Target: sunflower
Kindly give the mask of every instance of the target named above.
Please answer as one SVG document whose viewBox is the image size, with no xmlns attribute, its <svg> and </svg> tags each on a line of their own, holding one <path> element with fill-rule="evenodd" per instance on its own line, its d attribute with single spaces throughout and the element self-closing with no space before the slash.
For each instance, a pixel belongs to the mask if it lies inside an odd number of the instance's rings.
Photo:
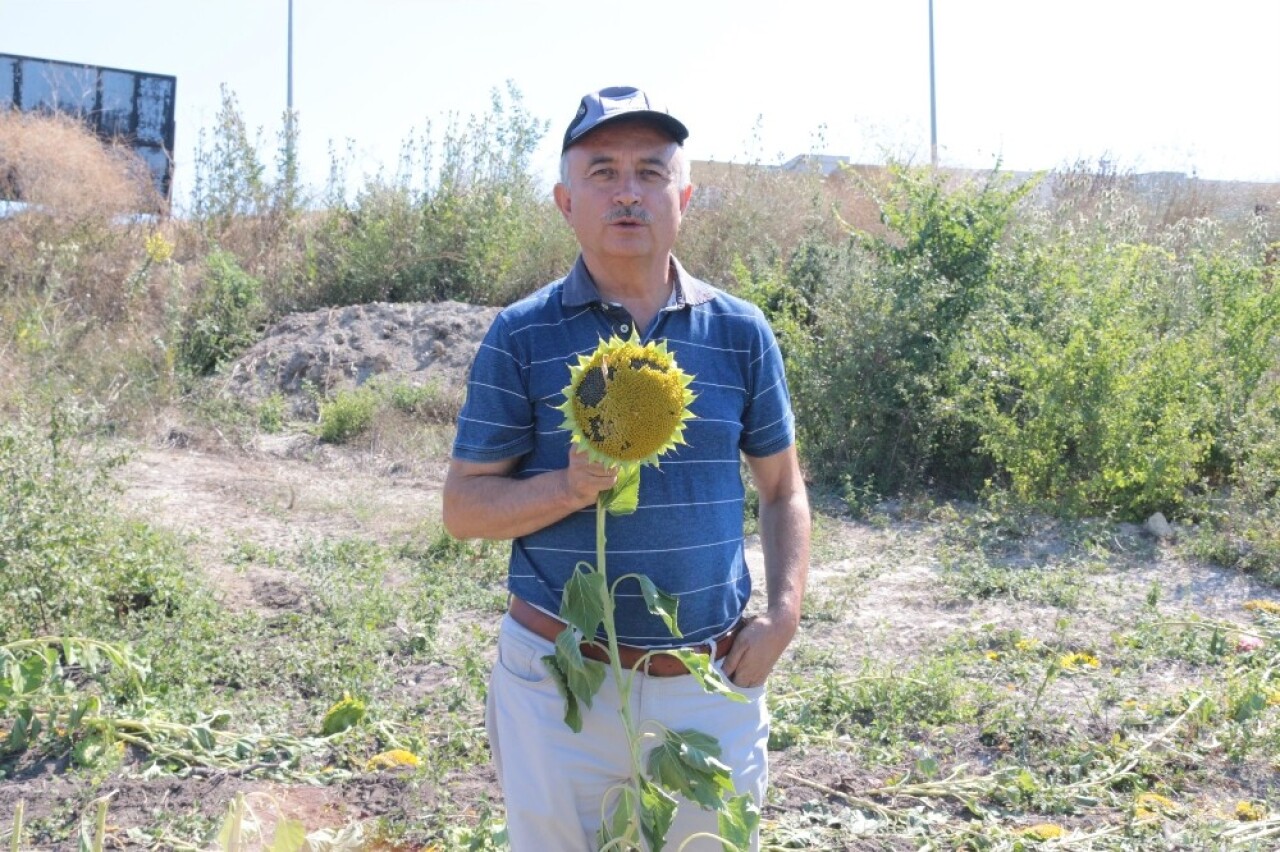
<svg viewBox="0 0 1280 852">
<path fill-rule="evenodd" d="M 682 443 L 685 421 L 695 416 L 688 407 L 695 397 L 688 387 L 693 377 L 681 371 L 664 342 L 641 344 L 635 337 L 625 341 L 615 336 L 601 342 L 591 354 L 579 357 L 578 365 L 570 365 L 571 383 L 564 389 L 565 403 L 557 408 L 566 416 L 562 427 L 571 430 L 571 441 L 596 461 L 618 469 L 649 464 L 657 466 L 660 456 Z"/>
</svg>

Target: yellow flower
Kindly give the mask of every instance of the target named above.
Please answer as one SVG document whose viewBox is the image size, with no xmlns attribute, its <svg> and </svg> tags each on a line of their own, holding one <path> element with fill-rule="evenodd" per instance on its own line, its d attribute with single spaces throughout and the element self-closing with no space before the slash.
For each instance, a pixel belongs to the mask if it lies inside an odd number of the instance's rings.
<svg viewBox="0 0 1280 852">
<path fill-rule="evenodd" d="M 1257 804 L 1247 801 L 1241 801 L 1236 804 L 1234 815 L 1236 819 L 1240 821 L 1260 821 L 1266 817 L 1267 811 L 1265 804 Z"/>
<path fill-rule="evenodd" d="M 158 231 L 150 234 L 145 238 L 144 249 L 149 260 L 153 263 L 163 263 L 172 257 L 174 246 Z"/>
<path fill-rule="evenodd" d="M 366 762 L 366 771 L 371 771 L 385 769 L 390 769 L 401 766 L 415 767 L 420 765 L 420 759 L 413 753 L 403 749 L 392 749 L 374 756 Z"/>
<path fill-rule="evenodd" d="M 1135 818 L 1141 821 L 1157 820 L 1165 815 L 1176 814 L 1180 808 L 1170 798 L 1151 792 L 1145 792 L 1138 795 L 1135 801 Z"/>
<path fill-rule="evenodd" d="M 1000 658 L 1000 654 L 994 650 L 990 650 L 985 653 L 985 658 L 989 661 L 998 661 Z"/>
<path fill-rule="evenodd" d="M 570 366 L 571 380 L 563 392 L 567 400 L 558 408 L 566 416 L 562 427 L 571 430 L 573 443 L 588 454 L 594 461 L 614 467 L 650 464 L 657 466 L 659 456 L 683 442 L 684 422 L 694 416 L 687 407 L 695 398 L 687 388 L 693 377 L 682 372 L 664 342 L 640 344 L 637 338 L 624 341 L 616 336 L 604 341 L 588 356 L 579 356 L 579 364 Z"/>
<path fill-rule="evenodd" d="M 1098 659 L 1090 654 L 1079 652 L 1073 652 L 1073 653 L 1061 656 L 1058 660 L 1059 666 L 1065 670 L 1073 670 L 1078 666 L 1087 666 L 1095 668 L 1099 667 L 1100 663 Z"/>
<path fill-rule="evenodd" d="M 1022 830 L 1021 834 L 1038 840 L 1046 840 L 1061 837 L 1066 833 L 1062 827 L 1055 824 L 1049 824 L 1037 824 Z"/>
<path fill-rule="evenodd" d="M 1028 651 L 1033 649 L 1037 646 L 1038 642 L 1036 639 L 1030 638 L 1019 639 L 1015 644 L 1015 648 L 1020 651 Z"/>
</svg>

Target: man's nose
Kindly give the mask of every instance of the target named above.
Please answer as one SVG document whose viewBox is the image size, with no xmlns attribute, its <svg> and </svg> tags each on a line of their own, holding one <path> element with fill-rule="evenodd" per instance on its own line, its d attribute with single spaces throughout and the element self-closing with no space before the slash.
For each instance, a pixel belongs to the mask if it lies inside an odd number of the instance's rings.
<svg viewBox="0 0 1280 852">
<path fill-rule="evenodd" d="M 633 204 L 639 202 L 641 198 L 638 175 L 633 174 L 622 175 L 619 181 L 615 194 L 616 201 L 621 204 Z"/>
</svg>

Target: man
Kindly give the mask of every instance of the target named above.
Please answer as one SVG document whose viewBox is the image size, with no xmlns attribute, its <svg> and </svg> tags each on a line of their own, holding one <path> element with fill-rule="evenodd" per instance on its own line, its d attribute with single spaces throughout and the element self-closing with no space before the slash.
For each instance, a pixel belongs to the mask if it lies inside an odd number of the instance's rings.
<svg viewBox="0 0 1280 852">
<path fill-rule="evenodd" d="M 499 631 L 498 661 L 491 677 L 486 722 L 515 852 L 592 850 L 607 793 L 629 774 L 629 749 L 618 718 L 618 692 L 607 678 L 577 734 L 564 724 L 564 701 L 542 660 L 565 625 L 557 616 L 562 590 L 578 561 L 594 561 L 596 495 L 614 485 L 615 473 L 572 447 L 559 410 L 571 363 L 612 335 L 665 341 L 696 393 L 682 446 L 642 472 L 639 511 L 608 519 L 609 576 L 640 571 L 679 600 L 679 641 L 646 608 L 642 596 L 620 589 L 616 615 L 624 667 L 651 648 L 695 646 L 717 658 L 714 664 L 749 701 L 740 703 L 705 693 L 674 656 L 657 656 L 632 686 L 633 717 L 717 736 L 739 793 L 750 793 L 762 806 L 767 778 L 765 680 L 797 630 L 808 563 L 809 508 L 794 446 L 794 427 L 779 350 L 760 310 L 687 274 L 670 252 L 693 191 L 683 146 L 688 129 L 636 88 L 611 87 L 586 95 L 565 134 L 556 202 L 582 251 L 571 273 L 501 312 L 475 358 L 444 490 L 444 524 L 456 537 L 513 539 L 509 573 L 510 606 Z M 767 590 L 767 610 L 743 619 L 751 582 L 743 554 L 741 454 L 746 456 L 758 494 Z M 667 842 L 675 850 L 691 833 L 716 831 L 715 815 L 682 801 Z M 715 841 L 696 839 L 686 849 L 721 849 Z"/>
</svg>

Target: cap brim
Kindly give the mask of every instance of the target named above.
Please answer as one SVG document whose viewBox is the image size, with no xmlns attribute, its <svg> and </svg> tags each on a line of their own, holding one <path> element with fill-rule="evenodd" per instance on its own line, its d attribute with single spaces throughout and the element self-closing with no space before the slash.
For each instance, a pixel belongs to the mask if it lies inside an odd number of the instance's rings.
<svg viewBox="0 0 1280 852">
<path fill-rule="evenodd" d="M 646 110 L 633 110 L 604 116 L 588 127 L 573 128 L 567 133 L 562 146 L 562 152 L 602 127 L 629 121 L 640 123 L 648 123 L 659 127 L 671 136 L 676 143 L 682 145 L 689 135 L 687 128 L 681 122 L 665 112 Z"/>
</svg>

